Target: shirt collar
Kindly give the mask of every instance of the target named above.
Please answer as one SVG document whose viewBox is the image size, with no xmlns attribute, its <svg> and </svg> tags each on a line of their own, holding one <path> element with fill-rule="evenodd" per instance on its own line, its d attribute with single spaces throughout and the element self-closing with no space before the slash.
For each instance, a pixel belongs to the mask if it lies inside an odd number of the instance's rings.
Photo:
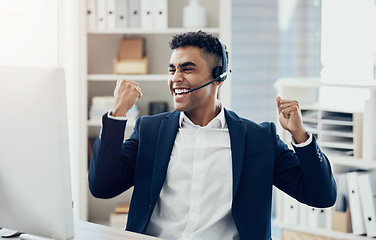
<svg viewBox="0 0 376 240">
<path fill-rule="evenodd" d="M 222 104 L 220 104 L 220 113 L 205 126 L 201 128 L 212 128 L 221 129 L 227 128 L 227 125 L 224 113 L 224 109 Z M 198 125 L 195 125 L 185 114 L 184 112 L 180 112 L 179 125 L 180 129 L 181 128 L 189 126 L 197 128 L 200 128 L 202 127 Z"/>
</svg>

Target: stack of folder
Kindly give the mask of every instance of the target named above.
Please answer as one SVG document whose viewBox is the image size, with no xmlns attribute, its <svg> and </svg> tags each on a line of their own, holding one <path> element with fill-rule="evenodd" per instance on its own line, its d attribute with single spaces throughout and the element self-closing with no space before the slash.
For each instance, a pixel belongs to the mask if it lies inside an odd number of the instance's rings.
<svg viewBox="0 0 376 240">
<path fill-rule="evenodd" d="M 87 0 L 87 21 L 89 30 L 106 29 L 119 29 L 130 28 L 153 29 L 166 29 L 168 25 L 168 13 L 167 9 L 168 5 L 167 0 Z"/>
<path fill-rule="evenodd" d="M 353 233 L 357 235 L 366 235 L 369 237 L 376 237 L 376 172 L 351 172 L 347 174 L 349 197 L 350 210 Z"/>
<path fill-rule="evenodd" d="M 284 193 L 283 200 L 283 222 L 289 224 L 294 225 L 298 225 L 304 227 L 309 227 L 315 229 L 322 229 L 326 228 L 326 223 L 327 215 L 330 209 L 325 209 L 310 207 L 304 204 L 300 203 L 296 200 L 289 196 Z"/>
<path fill-rule="evenodd" d="M 376 172 L 354 171 L 352 172 L 342 173 L 336 174 L 337 190 L 337 201 L 333 208 L 322 209 L 309 207 L 298 202 L 294 199 L 285 194 L 282 199 L 283 203 L 283 222 L 287 224 L 297 225 L 314 229 L 331 229 L 334 231 L 350 233 L 370 237 L 376 237 Z M 326 221 L 330 218 L 331 217 L 331 222 Z M 331 213 L 331 216 L 327 215 Z"/>
</svg>

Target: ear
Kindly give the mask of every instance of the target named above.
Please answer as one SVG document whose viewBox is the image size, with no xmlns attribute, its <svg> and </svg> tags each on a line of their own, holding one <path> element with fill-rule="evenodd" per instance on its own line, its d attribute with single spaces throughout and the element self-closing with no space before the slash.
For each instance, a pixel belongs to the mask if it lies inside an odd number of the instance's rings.
<svg viewBox="0 0 376 240">
<path fill-rule="evenodd" d="M 223 81 L 216 81 L 212 83 L 217 86 L 217 87 L 223 84 Z"/>
</svg>

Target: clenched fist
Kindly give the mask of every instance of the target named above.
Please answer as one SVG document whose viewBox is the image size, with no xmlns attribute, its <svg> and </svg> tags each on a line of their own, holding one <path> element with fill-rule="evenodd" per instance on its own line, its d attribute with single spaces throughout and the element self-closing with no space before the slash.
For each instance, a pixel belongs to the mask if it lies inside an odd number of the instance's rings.
<svg viewBox="0 0 376 240">
<path fill-rule="evenodd" d="M 124 80 L 118 80 L 114 91 L 115 103 L 114 107 L 111 113 L 112 116 L 118 117 L 122 117 L 126 116 L 126 113 L 135 105 L 137 101 L 142 95 L 142 93 L 140 87 L 139 87 L 137 82 L 126 80 L 122 79 Z"/>
<path fill-rule="evenodd" d="M 290 100 L 282 99 L 278 96 L 276 100 L 278 109 L 279 119 L 281 126 L 285 129 L 290 132 L 297 143 L 301 143 L 306 141 L 309 137 L 303 125 L 300 108 L 299 106 L 299 102 L 295 100 Z"/>
</svg>

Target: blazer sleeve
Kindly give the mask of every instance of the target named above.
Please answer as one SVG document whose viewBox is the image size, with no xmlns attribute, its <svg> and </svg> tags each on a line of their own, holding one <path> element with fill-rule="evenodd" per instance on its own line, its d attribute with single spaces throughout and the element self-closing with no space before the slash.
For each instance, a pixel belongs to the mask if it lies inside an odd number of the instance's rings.
<svg viewBox="0 0 376 240">
<path fill-rule="evenodd" d="M 275 137 L 275 152 L 274 177 L 274 185 L 300 202 L 307 204 L 314 207 L 324 208 L 332 206 L 335 203 L 337 194 L 336 185 L 332 172 L 329 160 L 321 150 L 316 141 L 315 137 L 313 137 L 312 142 L 308 145 L 304 147 L 294 147 L 295 152 L 289 149 L 286 144 L 282 141 L 276 133 L 275 125 L 272 123 L 272 131 Z"/>
<path fill-rule="evenodd" d="M 102 119 L 103 125 L 101 135 L 96 140 L 93 146 L 93 154 L 90 162 L 88 178 L 89 182 L 89 188 L 93 196 L 99 198 L 111 198 L 116 196 L 133 186 L 134 182 L 134 171 L 136 162 L 138 145 L 138 132 L 139 118 L 137 119 L 134 132 L 131 134 L 130 138 L 123 143 L 126 121 L 110 119 L 106 113 Z"/>
</svg>

